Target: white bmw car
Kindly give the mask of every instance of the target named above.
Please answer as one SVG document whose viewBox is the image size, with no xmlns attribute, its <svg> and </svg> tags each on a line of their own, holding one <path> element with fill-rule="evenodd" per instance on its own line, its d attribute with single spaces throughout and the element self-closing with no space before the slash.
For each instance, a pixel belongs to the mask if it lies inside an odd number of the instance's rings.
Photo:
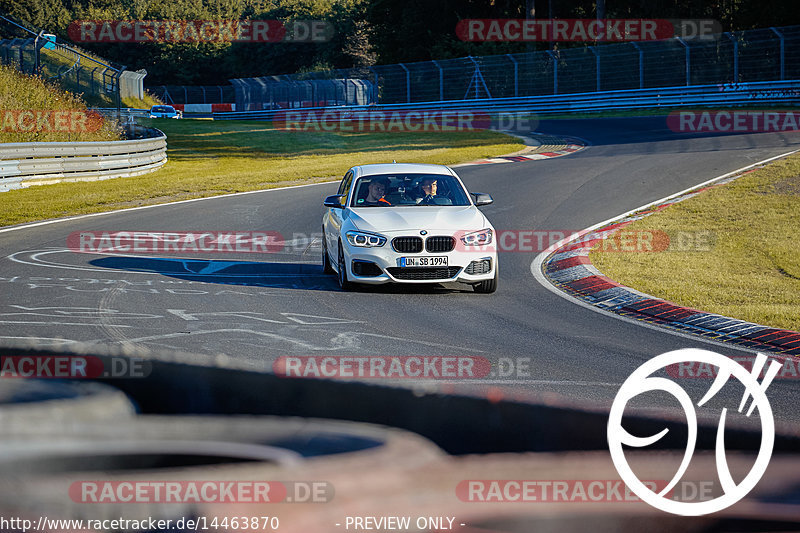
<svg viewBox="0 0 800 533">
<path fill-rule="evenodd" d="M 471 284 L 476 292 L 494 293 L 498 284 L 498 266 L 493 227 L 478 207 L 492 203 L 492 198 L 487 194 L 468 192 L 456 173 L 447 166 L 393 163 L 352 167 L 344 176 L 337 194 L 326 198 L 323 205 L 327 208 L 322 221 L 323 267 L 326 273 L 337 273 L 340 286 L 347 291 L 355 284 L 460 282 Z"/>
</svg>

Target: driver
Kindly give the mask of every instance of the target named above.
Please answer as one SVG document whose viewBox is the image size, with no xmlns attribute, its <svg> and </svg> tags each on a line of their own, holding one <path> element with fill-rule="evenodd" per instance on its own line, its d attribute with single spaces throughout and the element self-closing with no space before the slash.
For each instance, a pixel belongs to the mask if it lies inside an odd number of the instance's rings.
<svg viewBox="0 0 800 533">
<path fill-rule="evenodd" d="M 416 199 L 416 204 L 428 204 L 433 202 L 437 194 L 437 180 L 434 178 L 424 178 L 420 183 L 419 187 L 422 192 L 422 196 Z"/>
<path fill-rule="evenodd" d="M 389 180 L 381 177 L 372 179 L 368 186 L 368 195 L 360 206 L 391 206 L 390 202 L 384 198 L 384 197 L 389 186 Z"/>
</svg>

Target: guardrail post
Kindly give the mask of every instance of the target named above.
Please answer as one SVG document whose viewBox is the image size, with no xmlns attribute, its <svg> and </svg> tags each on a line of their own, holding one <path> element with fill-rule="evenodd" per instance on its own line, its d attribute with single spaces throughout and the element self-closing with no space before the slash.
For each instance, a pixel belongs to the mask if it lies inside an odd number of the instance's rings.
<svg viewBox="0 0 800 533">
<path fill-rule="evenodd" d="M 785 42 L 784 35 L 778 31 L 775 27 L 771 27 L 770 29 L 777 34 L 780 40 L 780 79 L 782 82 L 785 78 Z"/>
<path fill-rule="evenodd" d="M 443 93 L 443 70 L 439 64 L 437 60 L 432 60 L 432 62 L 439 70 L 439 101 L 443 101 L 444 100 Z"/>
<path fill-rule="evenodd" d="M 639 58 L 639 88 L 642 89 L 644 88 L 644 53 L 642 49 L 637 42 L 631 41 L 631 43 L 638 52 Z"/>
<path fill-rule="evenodd" d="M 513 63 L 514 65 L 514 97 L 518 97 L 518 83 L 519 79 L 518 72 L 518 63 L 514 57 L 510 54 L 506 54 Z"/>
<path fill-rule="evenodd" d="M 690 48 L 688 44 L 680 37 L 675 37 L 685 48 L 685 54 L 686 76 L 686 85 L 689 86 L 691 85 L 691 75 L 690 66 L 691 68 L 690 59 Z"/>
<path fill-rule="evenodd" d="M 553 94 L 558 94 L 558 63 L 557 58 L 555 54 L 552 50 L 548 50 L 547 52 L 551 57 L 553 61 L 553 71 L 554 89 Z"/>
<path fill-rule="evenodd" d="M 733 82 L 738 82 L 739 78 L 739 68 L 738 41 L 734 38 L 730 32 L 724 32 L 733 43 L 733 57 L 734 63 Z"/>
<path fill-rule="evenodd" d="M 596 91 L 601 93 L 601 83 L 600 56 L 597 51 L 595 46 L 590 46 L 589 49 L 594 55 L 596 59 Z"/>
<path fill-rule="evenodd" d="M 407 91 L 406 89 L 407 97 L 407 103 L 411 103 L 410 96 L 410 72 L 406 66 L 402 63 L 398 64 L 403 68 L 406 73 L 406 79 Z"/>
</svg>

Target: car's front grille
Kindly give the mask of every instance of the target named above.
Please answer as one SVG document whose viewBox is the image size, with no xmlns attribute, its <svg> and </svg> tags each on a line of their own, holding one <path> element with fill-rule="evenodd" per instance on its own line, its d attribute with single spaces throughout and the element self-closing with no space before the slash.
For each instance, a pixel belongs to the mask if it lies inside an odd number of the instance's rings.
<svg viewBox="0 0 800 533">
<path fill-rule="evenodd" d="M 358 260 L 354 260 L 352 263 L 352 270 L 354 275 L 362 277 L 373 277 L 382 275 L 383 273 L 379 266 L 373 262 Z"/>
<path fill-rule="evenodd" d="M 395 251 L 399 253 L 418 253 L 422 251 L 423 247 L 423 240 L 419 237 L 410 236 L 408 237 L 397 237 L 392 240 L 392 246 Z"/>
<path fill-rule="evenodd" d="M 491 259 L 485 259 L 481 260 L 472 261 L 465 269 L 465 274 L 476 275 L 485 274 L 491 272 Z"/>
<path fill-rule="evenodd" d="M 450 266 L 452 267 L 417 267 L 411 268 L 391 267 L 386 270 L 395 278 L 402 280 L 416 280 L 418 281 L 429 280 L 450 279 L 455 277 L 460 270 L 460 267 Z"/>
<path fill-rule="evenodd" d="M 448 236 L 433 236 L 427 238 L 425 242 L 426 251 L 433 253 L 440 253 L 449 252 L 453 250 L 455 246 L 455 238 Z"/>
</svg>

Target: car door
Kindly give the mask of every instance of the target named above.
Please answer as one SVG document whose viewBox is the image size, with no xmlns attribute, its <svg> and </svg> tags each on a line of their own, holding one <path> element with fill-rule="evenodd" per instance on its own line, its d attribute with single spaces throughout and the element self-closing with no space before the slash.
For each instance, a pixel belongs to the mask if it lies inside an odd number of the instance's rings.
<svg viewBox="0 0 800 533">
<path fill-rule="evenodd" d="M 354 173 L 351 168 L 345 175 L 341 183 L 337 194 L 344 195 L 343 205 L 343 209 L 333 208 L 327 208 L 328 212 L 326 219 L 325 237 L 329 252 L 332 257 L 334 264 L 337 260 L 336 256 L 338 247 L 338 241 L 343 220 L 344 212 L 346 208 L 346 200 L 352 186 Z"/>
</svg>

